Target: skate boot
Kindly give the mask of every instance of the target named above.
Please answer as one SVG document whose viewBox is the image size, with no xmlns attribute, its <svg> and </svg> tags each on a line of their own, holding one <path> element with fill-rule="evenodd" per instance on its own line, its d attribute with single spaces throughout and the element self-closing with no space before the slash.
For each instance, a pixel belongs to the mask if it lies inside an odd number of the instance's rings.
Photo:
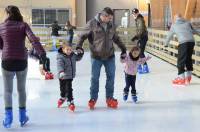
<svg viewBox="0 0 200 132">
<path fill-rule="evenodd" d="M 74 112 L 75 110 L 75 106 L 73 100 L 72 101 L 68 101 L 68 108 L 70 112 Z"/>
<path fill-rule="evenodd" d="M 185 79 L 178 77 L 176 78 L 171 82 L 175 85 L 185 85 Z"/>
<path fill-rule="evenodd" d="M 49 71 L 50 79 L 54 79 L 54 74 L 50 72 Z"/>
<path fill-rule="evenodd" d="M 132 94 L 132 99 L 136 104 L 137 100 L 138 102 L 136 94 Z"/>
<path fill-rule="evenodd" d="M 128 97 L 128 93 L 124 92 L 123 95 L 123 100 L 126 101 L 127 101 Z"/>
<path fill-rule="evenodd" d="M 193 77 L 189 76 L 185 78 L 185 84 L 188 85 L 190 84 L 192 78 Z"/>
<path fill-rule="evenodd" d="M 137 70 L 139 74 L 143 74 L 142 65 L 139 65 L 137 69 Z"/>
<path fill-rule="evenodd" d="M 93 110 L 95 106 L 96 102 L 96 100 L 94 99 L 90 99 L 88 103 L 88 105 L 91 111 L 92 110 Z"/>
<path fill-rule="evenodd" d="M 19 121 L 22 128 L 27 122 L 28 122 L 29 118 L 26 114 L 26 109 L 24 108 L 20 108 L 19 111 Z"/>
<path fill-rule="evenodd" d="M 143 73 L 149 73 L 149 69 L 147 64 L 144 64 L 143 67 Z"/>
<path fill-rule="evenodd" d="M 5 112 L 5 119 L 3 121 L 3 126 L 6 128 L 10 128 L 13 120 L 13 114 L 12 109 L 6 109 Z"/>
<path fill-rule="evenodd" d="M 60 108 L 65 101 L 65 99 L 64 98 L 60 98 L 57 103 L 57 107 Z"/>
<path fill-rule="evenodd" d="M 53 74 L 50 72 L 45 72 L 45 80 L 50 80 L 54 78 Z"/>
<path fill-rule="evenodd" d="M 108 98 L 106 101 L 107 105 L 107 107 L 116 109 L 118 107 L 118 103 L 117 99 L 112 98 Z"/>
</svg>

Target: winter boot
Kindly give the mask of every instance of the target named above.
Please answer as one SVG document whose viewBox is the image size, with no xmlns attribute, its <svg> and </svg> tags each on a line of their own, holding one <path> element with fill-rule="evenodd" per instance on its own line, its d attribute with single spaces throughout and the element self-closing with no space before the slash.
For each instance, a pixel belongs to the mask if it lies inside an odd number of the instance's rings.
<svg viewBox="0 0 200 132">
<path fill-rule="evenodd" d="M 13 114 L 12 109 L 6 109 L 5 112 L 5 119 L 3 121 L 3 126 L 6 128 L 10 128 L 13 120 Z"/>
<path fill-rule="evenodd" d="M 19 111 L 19 121 L 22 128 L 27 122 L 28 122 L 29 118 L 26 114 L 26 109 L 24 108 L 20 108 Z"/>
</svg>

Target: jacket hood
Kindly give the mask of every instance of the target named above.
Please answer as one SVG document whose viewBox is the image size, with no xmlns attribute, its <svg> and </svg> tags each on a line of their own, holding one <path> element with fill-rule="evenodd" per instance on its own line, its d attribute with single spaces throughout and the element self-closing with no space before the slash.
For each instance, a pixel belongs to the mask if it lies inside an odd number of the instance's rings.
<svg viewBox="0 0 200 132">
<path fill-rule="evenodd" d="M 101 23 L 100 16 L 101 13 L 97 13 L 99 14 L 96 14 L 95 18 L 94 16 L 95 20 L 96 20 L 100 23 Z"/>
<path fill-rule="evenodd" d="M 177 18 L 175 22 L 175 24 L 181 24 L 186 22 L 186 20 L 182 18 Z"/>
</svg>

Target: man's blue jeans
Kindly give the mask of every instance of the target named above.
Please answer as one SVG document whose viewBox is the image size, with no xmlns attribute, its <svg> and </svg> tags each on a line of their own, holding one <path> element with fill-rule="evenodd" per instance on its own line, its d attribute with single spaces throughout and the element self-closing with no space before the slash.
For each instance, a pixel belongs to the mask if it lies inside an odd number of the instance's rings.
<svg viewBox="0 0 200 132">
<path fill-rule="evenodd" d="M 106 91 L 106 96 L 107 100 L 109 98 L 113 98 L 114 88 L 115 72 L 116 67 L 115 64 L 115 57 L 111 57 L 113 58 L 110 58 L 106 60 L 102 60 L 91 58 L 91 62 L 92 66 L 91 71 L 91 82 L 90 93 L 91 99 L 95 99 L 96 100 L 98 99 L 99 85 L 99 81 L 100 73 L 102 65 L 104 65 L 107 79 L 106 80 L 106 87 L 105 85 Z"/>
</svg>

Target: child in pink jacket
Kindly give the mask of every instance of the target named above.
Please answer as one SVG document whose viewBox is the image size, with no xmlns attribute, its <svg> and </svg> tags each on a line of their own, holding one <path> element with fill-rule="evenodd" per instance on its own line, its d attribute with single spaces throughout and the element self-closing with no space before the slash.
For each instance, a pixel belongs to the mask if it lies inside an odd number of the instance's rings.
<svg viewBox="0 0 200 132">
<path fill-rule="evenodd" d="M 124 89 L 123 95 L 123 99 L 125 102 L 128 98 L 129 89 L 130 85 L 132 88 L 131 92 L 132 96 L 132 100 L 135 102 L 137 102 L 136 90 L 135 85 L 136 81 L 137 67 L 142 64 L 144 63 L 151 58 L 150 56 L 143 58 L 139 58 L 140 50 L 139 46 L 135 45 L 134 45 L 127 56 L 125 57 L 121 57 L 121 63 L 125 64 L 124 65 L 125 79 L 126 85 Z"/>
</svg>

